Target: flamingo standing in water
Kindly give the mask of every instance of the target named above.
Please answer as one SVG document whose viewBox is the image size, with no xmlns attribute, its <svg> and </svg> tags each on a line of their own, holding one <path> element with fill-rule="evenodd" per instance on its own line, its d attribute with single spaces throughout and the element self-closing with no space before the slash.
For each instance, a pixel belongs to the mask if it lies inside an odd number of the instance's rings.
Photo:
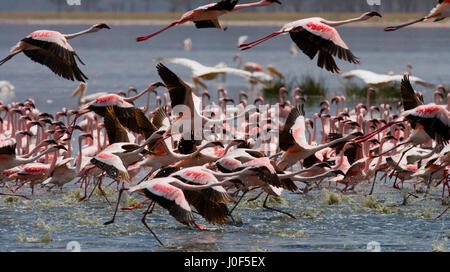
<svg viewBox="0 0 450 272">
<path fill-rule="evenodd" d="M 445 18 L 450 16 L 450 0 L 439 0 L 438 4 L 435 8 L 430 11 L 429 15 L 425 16 L 421 18 L 405 24 L 394 26 L 390 26 L 385 28 L 384 30 L 387 31 L 394 31 L 404 27 L 418 23 L 430 19 L 435 19 L 435 21 L 440 21 L 445 19 Z"/>
<path fill-rule="evenodd" d="M 96 24 L 85 30 L 74 34 L 61 34 L 60 32 L 48 30 L 39 30 L 32 33 L 23 39 L 15 46 L 11 50 L 11 54 L 2 60 L 0 62 L 0 66 L 16 55 L 22 52 L 32 60 L 48 67 L 56 74 L 62 77 L 73 81 L 76 80 L 83 82 L 88 79 L 78 67 L 75 58 L 76 57 L 80 63 L 84 64 L 75 52 L 71 45 L 66 41 L 68 40 L 87 33 L 93 33 L 105 28 L 110 29 L 110 27 L 103 23 Z"/>
<path fill-rule="evenodd" d="M 318 17 L 309 18 L 291 22 L 285 25 L 278 31 L 256 41 L 240 45 L 241 50 L 246 50 L 281 34 L 290 34 L 291 38 L 306 55 L 312 59 L 319 53 L 318 60 L 318 66 L 332 72 L 338 73 L 339 69 L 334 60 L 333 56 L 340 58 L 351 63 L 359 64 L 359 60 L 356 58 L 342 39 L 337 31 L 334 27 L 346 24 L 367 20 L 375 16 L 382 17 L 378 12 L 367 12 L 357 18 L 341 21 L 328 21 Z"/>
<path fill-rule="evenodd" d="M 154 33 L 149 35 L 136 38 L 137 42 L 143 41 L 153 37 L 162 32 L 174 26 L 183 24 L 189 21 L 191 21 L 195 24 L 196 28 L 217 28 L 223 31 L 227 29 L 222 27 L 219 22 L 218 17 L 233 11 L 239 10 L 245 8 L 257 7 L 262 6 L 266 6 L 276 2 L 276 3 L 281 4 L 278 0 L 262 0 L 257 2 L 246 4 L 237 5 L 238 0 L 223 0 L 216 3 L 212 3 L 207 5 L 201 6 L 193 10 L 187 12 L 182 15 L 181 19 L 177 20 L 173 22 L 168 26 Z"/>
</svg>

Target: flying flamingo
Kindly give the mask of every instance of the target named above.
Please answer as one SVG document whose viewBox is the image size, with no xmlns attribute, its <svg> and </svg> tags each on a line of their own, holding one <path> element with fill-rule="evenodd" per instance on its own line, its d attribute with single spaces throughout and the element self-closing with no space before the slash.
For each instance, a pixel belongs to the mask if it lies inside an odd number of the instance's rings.
<svg viewBox="0 0 450 272">
<path fill-rule="evenodd" d="M 105 28 L 110 29 L 110 27 L 104 23 L 96 24 L 85 30 L 74 34 L 61 34 L 60 32 L 48 30 L 39 30 L 32 33 L 20 41 L 17 45 L 12 48 L 10 55 L 0 61 L 0 66 L 16 55 L 22 52 L 32 60 L 48 67 L 56 74 L 62 77 L 73 81 L 76 80 L 83 82 L 88 79 L 81 71 L 78 67 L 75 58 L 76 57 L 80 63 L 84 64 L 67 41 L 68 40 L 87 33 L 93 33 Z"/>
<path fill-rule="evenodd" d="M 230 12 L 246 8 L 265 6 L 269 5 L 275 2 L 281 4 L 278 0 L 262 0 L 257 2 L 246 4 L 237 5 L 238 0 L 223 0 L 216 3 L 212 3 L 207 5 L 201 6 L 193 10 L 187 12 L 182 15 L 181 19 L 177 20 L 173 22 L 168 26 L 154 33 L 149 35 L 136 38 L 137 42 L 143 41 L 153 37 L 162 32 L 174 26 L 183 24 L 189 21 L 191 21 L 195 24 L 196 28 L 217 28 L 224 31 L 227 28 L 224 28 L 220 25 L 218 17 L 219 17 Z"/>
<path fill-rule="evenodd" d="M 280 147 L 284 152 L 278 165 L 283 170 L 302 160 L 304 165 L 306 159 L 307 160 L 316 154 L 315 153 L 326 148 L 335 146 L 355 138 L 361 134 L 356 132 L 330 142 L 314 146 L 308 144 L 305 133 L 306 133 L 303 104 L 292 109 L 280 134 Z"/>
<path fill-rule="evenodd" d="M 430 19 L 435 19 L 435 21 L 440 21 L 445 19 L 445 18 L 450 16 L 450 0 L 439 0 L 439 2 L 437 6 L 431 10 L 429 14 L 428 15 L 421 18 L 408 23 L 396 26 L 390 26 L 385 28 L 384 30 L 387 31 L 394 31 L 404 27 L 418 23 Z"/>
<path fill-rule="evenodd" d="M 197 191 L 207 189 L 216 186 L 221 186 L 224 182 L 201 185 L 192 185 L 184 183 L 173 177 L 162 177 L 148 180 L 128 189 L 131 193 L 136 192 L 144 195 L 152 201 L 145 212 L 141 220 L 141 221 L 152 234 L 159 243 L 163 246 L 162 242 L 150 228 L 145 221 L 146 216 L 151 213 L 156 202 L 157 204 L 168 210 L 170 214 L 179 222 L 188 226 L 194 226 L 200 229 L 204 229 L 204 227 L 196 223 L 189 203 L 184 195 L 183 190 L 190 190 Z"/>
<path fill-rule="evenodd" d="M 357 18 L 343 21 L 328 21 L 318 17 L 309 18 L 291 22 L 285 25 L 278 31 L 256 41 L 240 45 L 241 50 L 246 50 L 281 34 L 290 34 L 291 38 L 297 45 L 311 60 L 319 53 L 318 60 L 318 66 L 332 72 L 338 73 L 339 69 L 332 56 L 334 56 L 352 63 L 358 64 L 359 60 L 355 57 L 334 27 L 346 24 L 367 20 L 375 16 L 382 17 L 378 12 L 367 12 Z"/>
</svg>

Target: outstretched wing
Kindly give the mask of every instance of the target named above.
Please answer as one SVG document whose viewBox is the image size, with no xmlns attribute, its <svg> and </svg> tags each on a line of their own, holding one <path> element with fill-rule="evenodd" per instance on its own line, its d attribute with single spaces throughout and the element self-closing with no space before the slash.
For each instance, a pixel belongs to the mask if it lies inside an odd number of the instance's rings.
<svg viewBox="0 0 450 272">
<path fill-rule="evenodd" d="M 410 81 L 409 80 L 409 76 L 405 75 L 402 80 L 401 83 L 401 96 L 403 107 L 405 111 L 413 109 L 417 107 L 418 106 L 423 105 L 423 103 L 417 96 L 414 90 L 411 85 Z"/>
<path fill-rule="evenodd" d="M 62 47 L 58 44 L 52 42 L 40 40 L 35 39 L 31 37 L 25 37 L 22 41 L 35 47 L 37 49 L 25 50 L 22 52 L 28 57 L 34 61 L 46 66 L 51 69 L 54 73 L 66 79 L 73 80 L 71 81 L 77 80 L 83 82 L 88 79 L 82 72 L 78 67 L 76 62 L 75 57 L 83 64 L 75 52 Z"/>
<path fill-rule="evenodd" d="M 280 148 L 285 151 L 291 147 L 298 145 L 304 146 L 307 145 L 305 134 L 305 129 L 306 131 L 305 125 L 303 104 L 302 104 L 292 109 L 286 120 L 285 125 L 283 129 L 280 133 Z"/>
</svg>

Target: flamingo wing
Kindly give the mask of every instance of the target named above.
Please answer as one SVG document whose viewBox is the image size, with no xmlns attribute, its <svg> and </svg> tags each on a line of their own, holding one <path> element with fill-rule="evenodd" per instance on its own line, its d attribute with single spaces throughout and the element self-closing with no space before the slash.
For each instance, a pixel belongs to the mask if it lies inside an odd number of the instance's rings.
<svg viewBox="0 0 450 272">
<path fill-rule="evenodd" d="M 433 104 L 426 105 L 422 105 L 410 110 L 404 112 L 402 115 L 409 121 L 420 123 L 424 128 L 425 131 L 431 138 L 436 140 L 438 144 L 447 144 L 450 139 L 450 118 L 449 113 L 446 108 L 446 106 L 442 106 Z"/>
<path fill-rule="evenodd" d="M 130 182 L 131 180 L 126 168 L 123 164 L 122 160 L 118 156 L 108 152 L 101 152 L 89 161 L 101 170 L 105 171 L 108 176 L 114 179 L 125 182 Z"/>
<path fill-rule="evenodd" d="M 303 104 L 292 109 L 286 120 L 283 130 L 280 133 L 280 148 L 285 151 L 292 147 L 298 145 L 303 146 L 307 146 L 306 138 L 305 133 L 306 130 L 305 125 Z"/>
<path fill-rule="evenodd" d="M 165 106 L 161 107 L 159 107 L 155 112 L 152 118 L 152 124 L 159 130 L 165 130 L 169 129 L 170 125 L 170 122 L 166 112 L 167 107 Z"/>
<path fill-rule="evenodd" d="M 409 76 L 405 75 L 402 80 L 401 83 L 401 96 L 403 107 L 405 111 L 413 109 L 417 107 L 418 106 L 423 105 L 423 102 L 419 99 L 411 85 L 409 78 Z"/>
<path fill-rule="evenodd" d="M 114 109 L 113 107 L 108 107 L 104 119 L 104 123 L 108 137 L 109 143 L 110 145 L 119 142 L 129 142 L 128 133 L 120 123 L 120 122 L 115 114 Z"/>
<path fill-rule="evenodd" d="M 378 74 L 367 70 L 360 69 L 356 69 L 343 74 L 342 75 L 341 77 L 346 79 L 350 79 L 354 77 L 357 77 L 362 80 L 366 84 L 374 86 L 378 86 L 387 84 L 393 81 L 394 80 L 391 76 L 387 75 Z"/>
<path fill-rule="evenodd" d="M 225 223 L 228 216 L 228 209 L 225 204 L 233 200 L 231 196 L 226 192 L 224 188 L 220 186 L 210 188 L 199 191 L 183 190 L 183 192 L 189 204 L 195 207 L 196 209 L 208 222 L 221 224 Z M 171 175 L 172 176 L 177 178 L 188 184 L 202 185 L 217 182 L 217 179 L 210 173 L 202 171 L 201 167 L 191 167 L 179 171 Z"/>
<path fill-rule="evenodd" d="M 157 66 L 157 68 L 159 75 L 164 82 L 169 92 L 171 103 L 172 108 L 178 105 L 186 105 L 192 110 L 194 109 L 194 105 L 192 97 L 192 89 L 181 79 L 178 76 L 165 66 L 160 63 Z"/>
<path fill-rule="evenodd" d="M 33 46 L 33 48 L 24 50 L 23 53 L 32 60 L 48 67 L 56 74 L 62 77 L 73 81 L 76 80 L 83 82 L 88 79 L 86 75 L 84 75 L 77 65 L 75 57 L 83 64 L 84 64 L 75 52 L 64 47 L 56 43 L 48 41 L 40 40 L 31 37 L 27 37 L 21 40 L 21 41 L 29 45 Z"/>
<path fill-rule="evenodd" d="M 199 29 L 202 28 L 214 28 L 223 29 L 220 24 L 218 18 L 217 18 L 210 20 L 194 21 L 195 26 Z"/>
<path fill-rule="evenodd" d="M 232 11 L 238 2 L 238 0 L 220 0 L 222 1 L 218 2 L 215 4 L 206 8 L 207 11 L 217 10 L 218 11 Z"/>
<path fill-rule="evenodd" d="M 9 155 L 13 156 L 15 155 L 16 145 L 15 139 L 11 139 L 13 138 L 9 139 L 5 139 L 7 140 L 0 139 L 0 155 Z M 0 125 L 2 125 L 1 122 Z"/>
<path fill-rule="evenodd" d="M 188 226 L 195 226 L 194 218 L 190 207 L 188 203 L 182 190 L 168 183 L 174 180 L 174 178 L 166 177 L 168 178 L 158 178 L 151 180 L 145 181 L 138 185 L 134 186 L 129 189 L 130 192 L 141 191 L 149 198 L 157 202 L 159 205 L 168 210 L 171 215 L 179 222 Z"/>
<path fill-rule="evenodd" d="M 346 61 L 357 64 L 359 63 L 359 61 L 348 48 L 342 40 L 337 31 L 333 28 L 325 25 L 324 23 L 307 23 L 303 26 L 299 26 L 289 31 L 291 38 L 296 44 L 311 60 L 319 53 L 318 62 L 318 66 L 332 72 L 338 73 L 339 69 L 334 60 L 333 56 L 337 57 Z M 324 36 L 327 31 L 329 35 Z"/>
</svg>

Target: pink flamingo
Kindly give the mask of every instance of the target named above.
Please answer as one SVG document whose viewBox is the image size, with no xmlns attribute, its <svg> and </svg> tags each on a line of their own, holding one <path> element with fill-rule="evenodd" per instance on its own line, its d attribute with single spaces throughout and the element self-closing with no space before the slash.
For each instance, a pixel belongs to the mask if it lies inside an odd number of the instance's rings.
<svg viewBox="0 0 450 272">
<path fill-rule="evenodd" d="M 238 5 L 237 6 L 238 0 L 222 0 L 222 1 L 201 6 L 193 10 L 184 13 L 180 19 L 173 22 L 168 26 L 154 33 L 149 35 L 136 38 L 137 42 L 143 41 L 153 37 L 166 30 L 177 25 L 183 24 L 189 21 L 191 21 L 195 24 L 196 28 L 217 28 L 221 30 L 226 30 L 220 24 L 218 18 L 219 17 L 232 11 L 241 10 L 239 9 L 248 8 L 262 6 L 266 6 L 271 4 L 275 2 L 281 4 L 278 0 L 262 0 L 258 2 L 246 4 Z"/>
<path fill-rule="evenodd" d="M 76 80 L 83 82 L 88 79 L 81 71 L 78 67 L 75 58 L 76 57 L 80 63 L 84 64 L 67 41 L 68 40 L 81 35 L 89 33 L 93 33 L 105 28 L 110 29 L 110 27 L 103 23 L 93 25 L 93 26 L 88 29 L 74 34 L 61 34 L 60 32 L 48 30 L 39 30 L 32 33 L 20 41 L 17 45 L 12 48 L 10 55 L 0 61 L 0 66 L 16 55 L 22 52 L 32 60 L 48 67 L 56 74 L 62 77 L 73 81 Z"/>
<path fill-rule="evenodd" d="M 445 18 L 450 16 L 450 0 L 439 0 L 439 2 L 437 6 L 431 10 L 430 14 L 421 18 L 408 23 L 396 26 L 390 26 L 385 28 L 384 30 L 387 31 L 394 31 L 404 27 L 418 23 L 430 19 L 435 19 L 435 21 L 440 21 L 445 19 Z"/>
<path fill-rule="evenodd" d="M 338 73 L 339 69 L 332 56 L 334 56 L 352 63 L 358 64 L 359 62 L 342 39 L 334 27 L 346 24 L 367 20 L 375 16 L 382 16 L 376 12 L 367 12 L 357 18 L 348 20 L 335 22 L 331 21 L 327 21 L 322 18 L 316 17 L 295 21 L 285 25 L 278 31 L 256 41 L 240 45 L 241 50 L 246 50 L 281 34 L 285 34 L 289 33 L 292 39 L 302 51 L 312 59 L 319 53 L 318 62 L 318 66 L 332 72 Z"/>
</svg>

